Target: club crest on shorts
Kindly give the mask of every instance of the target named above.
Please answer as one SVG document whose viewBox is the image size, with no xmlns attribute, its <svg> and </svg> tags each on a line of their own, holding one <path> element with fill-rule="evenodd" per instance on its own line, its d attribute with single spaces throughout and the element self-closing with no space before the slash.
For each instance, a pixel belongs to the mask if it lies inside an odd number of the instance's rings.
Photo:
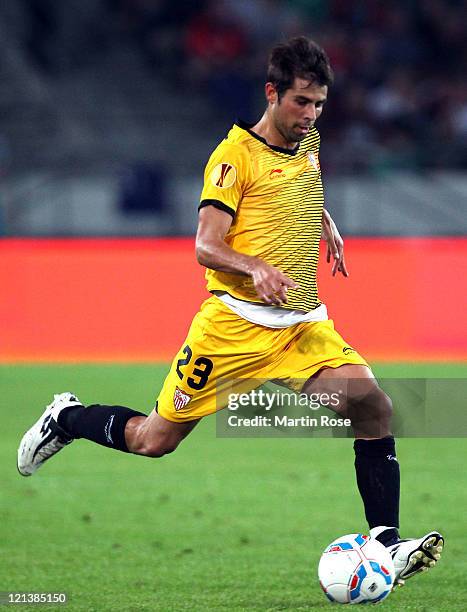
<svg viewBox="0 0 467 612">
<path fill-rule="evenodd" d="M 174 403 L 175 410 L 178 411 L 184 408 L 189 402 L 192 398 L 192 396 L 186 393 L 177 386 L 176 386 L 173 399 Z"/>
<path fill-rule="evenodd" d="M 229 163 L 221 163 L 216 166 L 212 171 L 211 176 L 211 181 L 214 186 L 222 188 L 227 188 L 232 186 L 236 180 L 236 175 L 237 175 L 235 167 Z"/>
<path fill-rule="evenodd" d="M 308 157 L 311 164 L 317 172 L 318 170 L 319 172 L 319 162 L 317 157 L 312 151 L 308 152 Z"/>
</svg>

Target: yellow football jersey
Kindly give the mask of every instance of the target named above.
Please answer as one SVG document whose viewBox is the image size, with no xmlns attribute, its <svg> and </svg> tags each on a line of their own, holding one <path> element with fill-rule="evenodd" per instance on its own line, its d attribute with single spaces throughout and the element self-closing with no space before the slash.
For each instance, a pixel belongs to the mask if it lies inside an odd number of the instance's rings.
<svg viewBox="0 0 467 612">
<path fill-rule="evenodd" d="M 200 206 L 213 205 L 231 214 L 234 219 L 225 239 L 226 243 L 235 250 L 245 254 L 258 257 L 281 270 L 299 285 L 298 289 L 288 291 L 288 302 L 282 307 L 310 311 L 318 306 L 317 271 L 324 199 L 318 155 L 320 138 L 316 128 L 312 128 L 307 136 L 294 151 L 268 145 L 264 139 L 250 131 L 247 125 L 239 122 L 233 126 L 227 136 L 213 152 L 206 167 Z M 225 291 L 234 297 L 253 302 L 261 302 L 256 293 L 250 277 L 207 269 L 206 274 L 208 291 Z"/>
</svg>

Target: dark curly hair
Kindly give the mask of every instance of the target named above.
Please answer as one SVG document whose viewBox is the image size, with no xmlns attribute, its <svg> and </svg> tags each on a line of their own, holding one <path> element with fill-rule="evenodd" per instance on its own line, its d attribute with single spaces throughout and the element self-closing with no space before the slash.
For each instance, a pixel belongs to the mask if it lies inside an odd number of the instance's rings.
<svg viewBox="0 0 467 612">
<path fill-rule="evenodd" d="M 287 89 L 291 88 L 296 77 L 308 80 L 322 86 L 330 86 L 333 81 L 333 72 L 330 65 L 328 56 L 320 46 L 310 39 L 300 36 L 283 43 L 279 44 L 272 49 L 269 59 L 267 75 L 267 81 L 274 85 L 280 99 Z"/>
</svg>

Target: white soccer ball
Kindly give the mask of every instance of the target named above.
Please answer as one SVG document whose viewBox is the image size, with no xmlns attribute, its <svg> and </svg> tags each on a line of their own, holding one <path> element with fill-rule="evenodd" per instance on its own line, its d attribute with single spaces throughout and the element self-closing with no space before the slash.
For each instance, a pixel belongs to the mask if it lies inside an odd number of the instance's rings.
<svg viewBox="0 0 467 612">
<path fill-rule="evenodd" d="M 394 565 L 388 549 L 378 541 L 361 534 L 349 534 L 338 538 L 326 547 L 319 562 L 318 575 L 321 587 L 328 598 L 331 602 L 356 604 L 380 602 L 389 595 L 393 586 L 395 577 Z"/>
</svg>

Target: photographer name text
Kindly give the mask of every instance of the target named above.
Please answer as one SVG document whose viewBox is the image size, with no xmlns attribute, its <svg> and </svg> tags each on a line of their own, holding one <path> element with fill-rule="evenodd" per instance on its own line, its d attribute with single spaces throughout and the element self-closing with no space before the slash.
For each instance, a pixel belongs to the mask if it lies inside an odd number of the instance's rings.
<svg viewBox="0 0 467 612">
<path fill-rule="evenodd" d="M 227 422 L 230 427 L 249 427 L 253 428 L 274 427 L 351 427 L 351 419 L 332 417 L 323 414 L 319 418 L 307 416 L 297 417 L 290 417 L 283 415 L 275 415 L 274 417 L 258 416 L 248 418 L 235 415 L 229 415 Z"/>
</svg>

